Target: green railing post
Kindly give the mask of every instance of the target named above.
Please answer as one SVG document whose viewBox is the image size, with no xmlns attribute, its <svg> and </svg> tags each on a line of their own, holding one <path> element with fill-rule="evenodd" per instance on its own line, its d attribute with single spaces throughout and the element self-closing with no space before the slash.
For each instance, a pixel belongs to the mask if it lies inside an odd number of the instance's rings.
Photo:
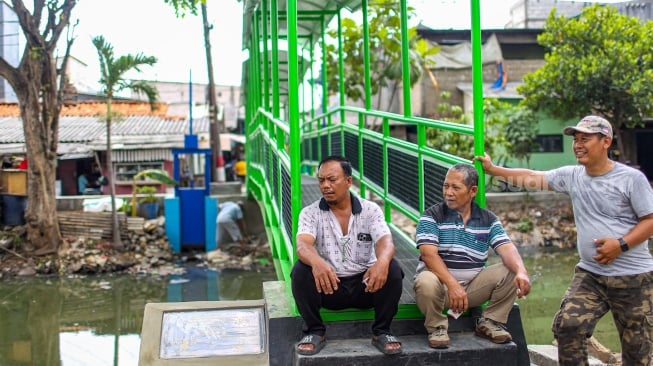
<svg viewBox="0 0 653 366">
<path fill-rule="evenodd" d="M 471 0 L 471 18 L 472 62 L 473 105 L 474 137 L 474 155 L 484 155 L 484 125 L 483 92 L 482 55 L 481 48 L 482 44 L 480 20 L 480 0 Z M 477 203 L 482 207 L 486 207 L 485 188 L 485 174 L 480 162 L 476 161 L 475 164 L 479 174 L 479 180 L 478 193 L 476 197 Z"/>
<path fill-rule="evenodd" d="M 387 117 L 384 117 L 382 121 L 383 139 L 383 148 L 382 152 L 383 156 L 383 190 L 384 190 L 382 199 L 386 202 L 389 189 L 388 159 L 388 138 L 390 135 L 389 121 Z M 391 222 L 391 204 L 384 204 L 384 208 L 385 218 L 386 222 Z"/>
<path fill-rule="evenodd" d="M 365 109 L 369 111 L 371 108 L 371 103 L 372 99 L 371 92 L 371 79 L 370 60 L 369 37 L 368 3 L 368 0 L 362 0 L 363 29 L 363 48 L 364 66 L 365 90 Z"/>
<path fill-rule="evenodd" d="M 269 63 L 268 56 L 269 58 L 268 45 L 268 16 L 267 1 L 262 1 L 262 13 L 261 22 L 262 30 L 263 52 L 263 81 L 264 101 L 263 105 L 265 110 L 269 110 L 270 106 L 270 97 L 269 74 Z"/>
<path fill-rule="evenodd" d="M 364 158 L 363 151 L 364 153 L 363 144 L 363 133 L 361 132 L 365 130 L 365 115 L 359 112 L 358 117 L 357 143 L 358 147 L 359 185 L 360 194 L 363 198 L 367 196 L 365 180 L 363 179 L 364 175 Z M 364 0 L 364 4 L 366 1 Z"/>
<path fill-rule="evenodd" d="M 400 0 L 400 9 L 401 31 L 401 44 L 403 91 L 403 110 L 404 116 L 408 117 L 412 116 L 411 96 L 410 73 L 409 49 L 408 38 L 408 28 L 407 5 L 407 0 Z"/>
<path fill-rule="evenodd" d="M 314 81 L 315 83 L 314 73 L 312 65 L 314 62 L 314 43 L 312 37 L 309 43 L 310 61 L 309 67 L 310 77 L 310 81 L 309 83 L 311 91 L 310 94 L 311 99 L 310 102 L 311 106 L 310 110 L 311 120 L 315 118 L 315 109 L 316 111 L 315 104 Z"/>
<path fill-rule="evenodd" d="M 291 201 L 292 225 L 291 236 L 290 240 L 293 242 L 297 232 L 299 213 L 302 207 L 301 184 L 301 138 L 299 108 L 297 93 L 292 91 L 299 91 L 298 74 L 298 67 L 297 16 L 297 0 L 287 0 L 288 53 L 288 108 L 290 135 L 289 141 L 290 145 L 289 153 L 290 161 Z"/>
<path fill-rule="evenodd" d="M 272 50 L 271 59 L 272 63 L 271 67 L 272 85 L 272 114 L 275 119 L 280 117 L 279 79 L 279 64 L 278 55 L 279 51 L 278 42 L 279 38 L 278 33 L 278 8 L 276 0 L 270 1 L 271 7 L 270 15 L 271 25 L 271 36 L 272 40 L 271 44 Z"/>
<path fill-rule="evenodd" d="M 328 109 L 328 99 L 329 95 L 327 73 L 327 61 L 326 40 L 325 21 L 324 16 L 321 16 L 321 20 L 320 25 L 322 34 L 321 39 L 321 49 L 322 53 L 321 57 L 322 83 L 322 114 L 326 113 Z"/>
<path fill-rule="evenodd" d="M 338 29 L 338 53 L 339 83 L 339 97 L 340 119 L 340 123 L 345 123 L 345 114 L 342 108 L 345 104 L 345 96 L 346 94 L 344 80 L 344 54 L 343 45 L 342 22 L 342 18 L 341 13 L 343 12 L 339 9 L 337 13 Z"/>
<path fill-rule="evenodd" d="M 425 173 L 424 166 L 424 158 L 421 147 L 426 146 L 426 136 L 425 127 L 422 125 L 417 125 L 417 146 L 419 147 L 418 152 L 418 172 L 417 176 L 418 182 L 418 189 L 419 205 L 418 212 L 424 212 L 425 208 L 425 190 L 424 183 L 425 185 L 424 174 Z"/>
<path fill-rule="evenodd" d="M 254 15 L 254 21 L 252 24 L 253 29 L 252 31 L 253 41 L 250 59 L 253 63 L 252 67 L 253 71 L 252 78 L 258 82 L 252 82 L 256 99 L 256 109 L 262 105 L 262 101 L 260 76 L 261 72 L 260 59 L 260 51 L 258 19 L 258 11 Z"/>
</svg>

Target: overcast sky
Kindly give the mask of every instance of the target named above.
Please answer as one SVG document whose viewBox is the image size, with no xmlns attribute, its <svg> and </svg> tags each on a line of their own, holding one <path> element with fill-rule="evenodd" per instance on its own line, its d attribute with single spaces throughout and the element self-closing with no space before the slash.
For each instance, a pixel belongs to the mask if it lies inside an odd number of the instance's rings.
<svg viewBox="0 0 653 366">
<path fill-rule="evenodd" d="M 192 81 L 205 84 L 208 80 L 201 15 L 189 15 L 182 19 L 176 18 L 172 7 L 166 5 L 163 0 L 120 0 L 102 1 L 80 0 L 73 11 L 73 19 L 79 19 L 77 30 L 78 37 L 71 54 L 87 64 L 90 76 L 96 78 L 99 63 L 97 53 L 91 42 L 93 36 L 101 35 L 114 46 L 116 55 L 143 53 L 158 58 L 156 68 L 146 68 L 139 78 L 162 81 L 188 82 L 192 71 Z M 242 2 L 235 0 L 207 0 L 208 18 L 212 25 L 211 38 L 215 80 L 219 85 L 240 85 L 243 57 L 241 36 L 242 32 Z M 454 28 L 459 29 L 469 29 L 469 0 L 408 0 L 408 4 L 416 8 L 419 20 L 428 26 L 440 29 Z M 509 19 L 509 12 L 515 0 L 481 0 L 481 27 L 486 28 L 503 28 Z"/>
</svg>

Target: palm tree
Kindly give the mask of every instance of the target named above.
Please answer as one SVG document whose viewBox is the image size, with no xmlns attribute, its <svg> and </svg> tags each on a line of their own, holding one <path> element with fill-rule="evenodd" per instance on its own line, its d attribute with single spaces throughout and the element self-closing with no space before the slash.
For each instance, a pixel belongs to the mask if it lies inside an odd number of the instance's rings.
<svg viewBox="0 0 653 366">
<path fill-rule="evenodd" d="M 114 53 L 113 46 L 105 41 L 104 37 L 98 36 L 91 39 L 98 52 L 100 67 L 101 77 L 99 81 L 103 89 L 102 91 L 106 96 L 106 103 L 107 107 L 106 120 L 107 150 L 106 167 L 110 183 L 110 188 L 112 211 L 113 247 L 117 250 L 122 250 L 123 246 L 120 236 L 118 220 L 115 199 L 115 187 L 112 160 L 111 133 L 111 124 L 113 117 L 111 109 L 112 100 L 115 94 L 125 90 L 129 90 L 146 95 L 151 106 L 154 110 L 156 100 L 158 93 L 155 87 L 141 80 L 132 80 L 125 78 L 125 73 L 132 70 L 140 72 L 140 67 L 144 65 L 153 66 L 157 61 L 156 57 L 150 56 L 146 56 L 141 53 L 134 55 L 128 54 L 115 58 Z"/>
</svg>

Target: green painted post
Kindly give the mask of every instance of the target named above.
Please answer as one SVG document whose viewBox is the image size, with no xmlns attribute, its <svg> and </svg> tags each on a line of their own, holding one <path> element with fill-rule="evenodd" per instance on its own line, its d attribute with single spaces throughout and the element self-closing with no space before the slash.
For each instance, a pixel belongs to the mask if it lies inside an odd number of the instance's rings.
<svg viewBox="0 0 653 366">
<path fill-rule="evenodd" d="M 268 45 L 268 5 L 267 1 L 262 1 L 262 13 L 261 22 L 262 30 L 263 52 L 263 61 L 262 65 L 263 69 L 263 91 L 264 101 L 263 105 L 265 110 L 269 111 L 270 107 L 270 97 L 269 74 L 269 63 L 268 56 L 269 58 Z"/>
<path fill-rule="evenodd" d="M 401 31 L 401 44 L 402 64 L 403 98 L 404 116 L 408 117 L 412 116 L 411 96 L 409 52 L 408 33 L 407 0 L 400 0 L 400 9 Z"/>
<path fill-rule="evenodd" d="M 309 65 L 310 77 L 310 98 L 311 96 L 310 102 L 311 106 L 310 111 L 311 120 L 315 118 L 315 110 L 316 110 L 315 106 L 314 83 L 315 78 L 314 77 L 314 71 L 312 66 L 314 62 L 314 43 L 312 37 L 309 43 L 310 61 Z"/>
<path fill-rule="evenodd" d="M 279 68 L 278 51 L 279 53 L 278 42 L 279 38 L 278 33 L 278 11 L 277 0 L 270 0 L 271 8 L 270 14 L 271 20 L 271 36 L 272 40 L 271 45 L 272 49 L 271 60 L 272 92 L 272 114 L 274 118 L 279 118 L 280 114 L 279 82 Z"/>
<path fill-rule="evenodd" d="M 482 61 L 481 44 L 482 46 L 480 19 L 480 0 L 471 0 L 471 17 L 472 62 L 473 104 L 474 146 L 474 155 L 484 155 L 484 122 L 483 99 L 483 86 Z M 482 207 L 486 207 L 485 190 L 485 174 L 480 162 L 476 161 L 475 165 L 479 173 L 479 180 L 478 193 L 476 197 L 477 203 Z"/>
<path fill-rule="evenodd" d="M 252 35 L 254 40 L 251 51 L 250 58 L 253 62 L 253 68 L 255 69 L 251 76 L 250 80 L 256 80 L 259 82 L 252 82 L 256 99 L 255 101 L 257 110 L 262 105 L 261 94 L 260 95 L 261 87 L 260 79 L 261 68 L 259 60 L 260 60 L 260 50 L 258 20 L 258 12 L 255 12 L 254 16 L 254 20 L 252 24 Z"/>
<path fill-rule="evenodd" d="M 338 82 L 339 86 L 339 96 L 340 118 L 340 123 L 345 123 L 345 114 L 342 108 L 345 104 L 345 91 L 344 78 L 345 80 L 344 71 L 344 54 L 343 45 L 342 22 L 342 18 L 341 14 L 342 12 L 339 8 L 337 13 L 338 27 L 338 56 L 339 78 Z"/>
<path fill-rule="evenodd" d="M 390 131 L 389 122 L 387 117 L 383 117 L 382 121 L 383 139 L 383 154 L 383 187 L 383 201 L 387 200 L 389 188 L 388 161 L 388 145 L 387 140 L 390 135 Z M 391 206 L 388 204 L 384 204 L 384 208 L 385 218 L 386 222 L 391 222 L 392 217 L 391 212 Z"/>
<path fill-rule="evenodd" d="M 322 83 L 322 114 L 326 113 L 328 109 L 328 97 L 327 72 L 327 67 L 326 38 L 325 36 L 326 32 L 324 15 L 321 18 L 321 48 L 322 53 L 321 57 Z"/>
<path fill-rule="evenodd" d="M 363 139 L 363 135 L 362 131 L 365 130 L 365 115 L 359 112 L 358 117 L 358 129 L 357 134 L 358 148 L 358 152 L 359 178 L 359 182 L 360 186 L 359 188 L 361 197 L 366 197 L 366 185 L 364 182 L 364 170 Z M 366 4 L 366 0 L 362 1 Z"/>
<path fill-rule="evenodd" d="M 362 0 L 363 30 L 363 50 L 364 64 L 365 94 L 365 109 L 369 112 L 372 108 L 371 82 L 370 55 L 369 43 L 370 45 L 368 10 L 368 0 Z M 366 119 L 366 115 L 358 113 L 358 126 L 359 130 L 357 135 L 358 145 L 359 169 L 360 178 L 359 182 L 360 186 L 359 190 L 362 197 L 367 197 L 366 186 L 364 182 L 364 173 L 363 134 L 360 132 L 365 129 Z"/>
<path fill-rule="evenodd" d="M 290 240 L 294 240 L 298 227 L 298 221 L 299 213 L 302 207 L 301 174 L 300 166 L 301 162 L 301 141 L 300 120 L 297 93 L 299 89 L 298 76 L 298 67 L 297 16 L 297 0 L 287 0 L 288 61 L 288 108 L 290 136 L 289 140 L 290 146 L 289 152 L 290 160 L 291 200 L 292 227 Z"/>
<path fill-rule="evenodd" d="M 426 146 L 426 133 L 424 125 L 417 125 L 417 135 L 418 157 L 418 172 L 417 176 L 418 182 L 418 210 L 420 213 L 425 211 L 425 201 L 424 194 L 425 190 L 424 183 L 425 185 L 424 175 L 425 171 L 424 166 L 424 160 L 421 147 Z"/>
<path fill-rule="evenodd" d="M 370 65 L 369 32 L 368 7 L 368 0 L 362 0 L 363 29 L 363 46 L 364 66 L 365 90 L 365 109 L 369 111 L 371 108 L 371 103 L 372 99 L 371 92 L 371 74 Z"/>
</svg>

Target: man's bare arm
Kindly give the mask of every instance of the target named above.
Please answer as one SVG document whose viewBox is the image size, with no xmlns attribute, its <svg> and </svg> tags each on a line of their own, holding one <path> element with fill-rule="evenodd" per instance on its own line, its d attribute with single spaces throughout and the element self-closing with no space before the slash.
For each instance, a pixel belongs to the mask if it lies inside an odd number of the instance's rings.
<svg viewBox="0 0 653 366">
<path fill-rule="evenodd" d="M 503 263 L 509 270 L 515 274 L 514 284 L 518 291 L 518 297 L 522 297 L 529 294 L 531 288 L 528 274 L 521 257 L 517 249 L 513 243 L 505 243 L 497 248 L 497 252 L 501 258 Z"/>
<path fill-rule="evenodd" d="M 490 174 L 503 180 L 514 186 L 523 187 L 532 190 L 549 190 L 548 184 L 545 177 L 545 172 L 528 169 L 518 168 L 508 168 L 494 165 L 491 160 L 491 158 L 487 153 L 483 156 L 477 156 L 473 159 L 480 161 L 486 173 Z"/>
<path fill-rule="evenodd" d="M 367 271 L 364 275 L 364 280 L 367 286 L 366 289 L 367 292 L 375 292 L 384 286 L 387 280 L 390 263 L 394 256 L 395 248 L 391 234 L 386 234 L 377 240 L 375 244 L 375 253 L 378 261 L 371 267 Z"/>
<path fill-rule="evenodd" d="M 297 249 L 296 251 L 299 259 L 301 261 L 312 268 L 313 275 L 315 279 L 317 291 L 320 293 L 328 294 L 332 294 L 338 287 L 339 280 L 334 270 L 319 254 L 314 245 L 316 239 L 312 236 L 307 234 L 299 234 L 296 239 Z"/>
</svg>

